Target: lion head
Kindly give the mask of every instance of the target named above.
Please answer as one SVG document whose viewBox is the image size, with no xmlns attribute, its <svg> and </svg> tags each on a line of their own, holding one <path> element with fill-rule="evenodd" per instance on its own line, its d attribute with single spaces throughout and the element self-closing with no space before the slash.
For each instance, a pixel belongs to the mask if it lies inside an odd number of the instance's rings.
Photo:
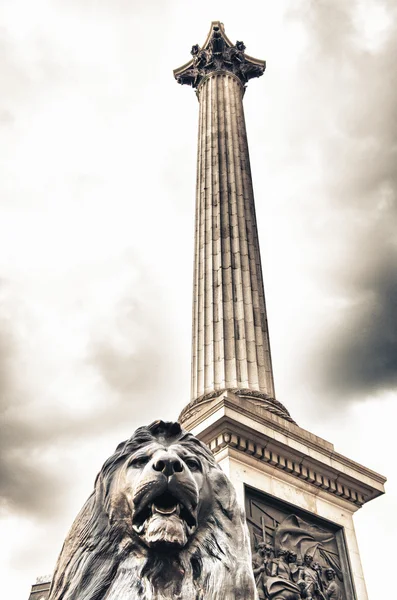
<svg viewBox="0 0 397 600">
<path fill-rule="evenodd" d="M 50 600 L 210 600 L 252 600 L 256 593 L 251 567 L 250 548 L 245 518 L 236 500 L 234 489 L 207 447 L 191 434 L 181 429 L 180 424 L 157 421 L 146 427 L 139 428 L 129 440 L 120 444 L 113 455 L 106 461 L 96 479 L 94 491 L 78 515 L 66 539 L 58 561 L 50 593 Z"/>
</svg>

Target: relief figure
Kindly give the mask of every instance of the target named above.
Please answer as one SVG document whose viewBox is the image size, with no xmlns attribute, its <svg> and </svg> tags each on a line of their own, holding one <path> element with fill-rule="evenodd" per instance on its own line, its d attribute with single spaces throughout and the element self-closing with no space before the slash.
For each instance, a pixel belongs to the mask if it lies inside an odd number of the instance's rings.
<svg viewBox="0 0 397 600">
<path fill-rule="evenodd" d="M 325 593 L 327 600 L 343 600 L 341 589 L 336 579 L 336 571 L 332 568 L 328 568 L 325 572 L 327 582 L 325 585 Z"/>
<path fill-rule="evenodd" d="M 265 584 L 268 577 L 271 573 L 270 570 L 271 569 L 272 557 L 274 553 L 272 546 L 269 544 L 261 541 L 258 545 L 257 550 L 252 557 L 253 571 L 255 579 L 255 582 L 258 593 L 259 600 L 262 600 L 266 598 L 265 593 Z"/>
</svg>

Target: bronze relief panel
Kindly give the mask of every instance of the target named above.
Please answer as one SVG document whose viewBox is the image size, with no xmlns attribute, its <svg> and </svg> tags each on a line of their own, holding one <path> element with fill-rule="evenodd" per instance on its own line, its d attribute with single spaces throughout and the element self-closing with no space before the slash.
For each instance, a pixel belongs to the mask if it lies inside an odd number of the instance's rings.
<svg viewBox="0 0 397 600">
<path fill-rule="evenodd" d="M 254 575 L 260 600 L 356 600 L 350 570 L 343 529 L 337 525 L 268 495 L 247 487 L 245 497 L 245 508 L 251 543 Z"/>
</svg>

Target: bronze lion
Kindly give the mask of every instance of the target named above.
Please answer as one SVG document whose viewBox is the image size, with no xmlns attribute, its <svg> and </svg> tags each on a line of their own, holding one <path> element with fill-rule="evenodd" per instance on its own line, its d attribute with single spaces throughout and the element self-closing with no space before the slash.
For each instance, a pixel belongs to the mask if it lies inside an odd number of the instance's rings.
<svg viewBox="0 0 397 600">
<path fill-rule="evenodd" d="M 113 455 L 106 461 L 96 479 L 94 490 L 77 517 L 66 539 L 58 560 L 50 592 L 50 600 L 251 600 L 257 596 L 252 572 L 248 532 L 244 515 L 237 502 L 234 489 L 207 447 L 191 434 L 181 429 L 178 423 L 157 421 L 146 427 L 139 428 L 129 440 L 120 444 Z"/>
</svg>

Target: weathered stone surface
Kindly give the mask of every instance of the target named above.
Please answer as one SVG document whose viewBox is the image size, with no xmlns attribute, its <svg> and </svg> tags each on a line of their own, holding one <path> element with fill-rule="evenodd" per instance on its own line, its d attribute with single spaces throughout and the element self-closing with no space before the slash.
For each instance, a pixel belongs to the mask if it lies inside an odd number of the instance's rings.
<svg viewBox="0 0 397 600">
<path fill-rule="evenodd" d="M 180 424 L 157 421 L 146 427 L 139 428 L 129 440 L 120 444 L 113 455 L 105 462 L 96 480 L 94 491 L 78 515 L 67 537 L 58 561 L 50 593 L 50 600 L 254 600 L 255 586 L 252 572 L 249 539 L 244 513 L 237 502 L 233 487 L 207 447 L 191 434 L 181 429 Z"/>
</svg>

